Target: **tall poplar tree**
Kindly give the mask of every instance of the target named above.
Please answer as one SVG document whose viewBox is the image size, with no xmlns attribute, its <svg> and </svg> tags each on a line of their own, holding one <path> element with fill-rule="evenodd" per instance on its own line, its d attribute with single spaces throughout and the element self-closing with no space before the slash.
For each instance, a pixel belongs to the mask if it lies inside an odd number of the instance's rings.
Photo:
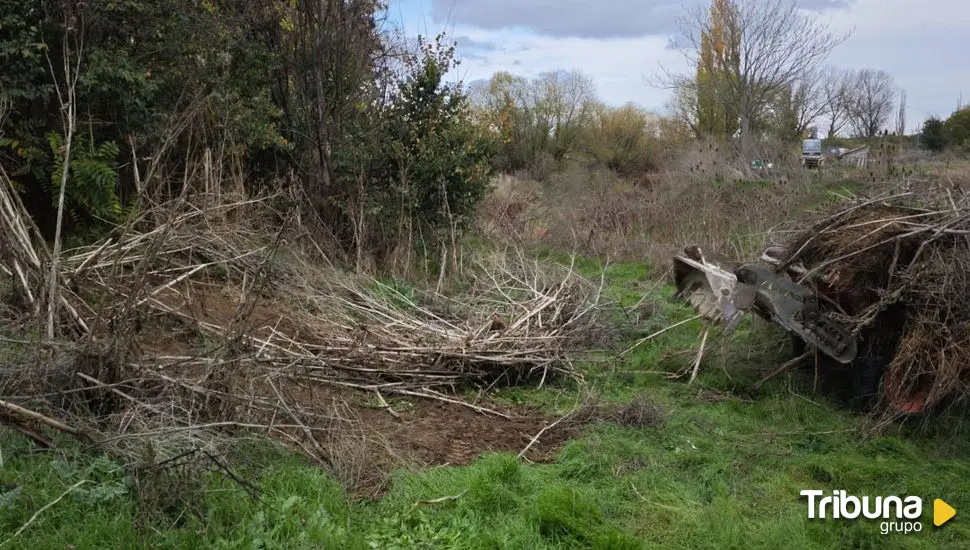
<svg viewBox="0 0 970 550">
<path fill-rule="evenodd" d="M 697 127 L 698 133 L 721 140 L 734 136 L 739 129 L 739 113 L 731 92 L 734 88 L 730 81 L 740 62 L 740 28 L 738 24 L 737 11 L 733 0 L 713 0 L 709 12 L 709 26 L 702 32 L 696 79 L 697 101 Z"/>
</svg>

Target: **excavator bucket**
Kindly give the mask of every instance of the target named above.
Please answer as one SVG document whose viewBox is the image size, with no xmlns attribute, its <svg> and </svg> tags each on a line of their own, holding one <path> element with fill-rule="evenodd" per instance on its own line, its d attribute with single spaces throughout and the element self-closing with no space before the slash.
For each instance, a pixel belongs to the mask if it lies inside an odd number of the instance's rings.
<svg viewBox="0 0 970 550">
<path fill-rule="evenodd" d="M 813 276 L 803 264 L 788 265 L 786 250 L 776 247 L 766 249 L 756 263 L 739 264 L 704 252 L 697 246 L 688 246 L 681 255 L 673 256 L 673 267 L 677 296 L 690 304 L 698 314 L 709 321 L 726 325 L 725 333 L 733 330 L 746 313 L 752 313 L 783 328 L 812 349 L 851 369 L 876 370 L 875 375 L 881 377 L 882 393 L 891 408 L 902 414 L 918 414 L 926 408 L 927 392 L 911 390 L 905 386 L 900 374 L 885 370 L 885 365 L 872 365 L 870 357 L 860 357 L 858 338 L 844 326 L 833 318 L 829 312 L 842 310 L 845 297 L 826 289 L 831 289 L 840 276 L 838 271 Z M 795 283 L 804 279 L 810 282 Z"/>
<path fill-rule="evenodd" d="M 685 300 L 705 319 L 726 324 L 729 331 L 737 325 L 744 311 L 752 305 L 753 292 L 743 287 L 740 297 L 737 278 L 730 264 L 725 265 L 705 258 L 699 247 L 694 246 L 685 248 L 685 255 L 674 256 L 674 276 L 678 297 Z"/>
<path fill-rule="evenodd" d="M 727 333 L 735 328 L 745 312 L 751 311 L 763 318 L 778 325 L 840 363 L 847 364 L 855 359 L 857 352 L 857 341 L 850 332 L 827 316 L 820 308 L 817 296 L 811 288 L 795 284 L 786 273 L 777 273 L 771 268 L 756 264 L 741 265 L 715 257 L 707 257 L 698 246 L 688 246 L 682 255 L 674 256 L 674 274 L 677 296 L 687 301 L 703 318 L 725 324 Z M 769 263 L 777 263 L 777 251 L 768 250 L 761 258 Z"/>
</svg>

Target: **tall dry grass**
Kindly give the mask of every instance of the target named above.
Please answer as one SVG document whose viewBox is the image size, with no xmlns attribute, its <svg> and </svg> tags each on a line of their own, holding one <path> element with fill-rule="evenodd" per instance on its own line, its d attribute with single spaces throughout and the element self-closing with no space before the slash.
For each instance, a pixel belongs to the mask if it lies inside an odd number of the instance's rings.
<svg viewBox="0 0 970 550">
<path fill-rule="evenodd" d="M 635 183 L 598 168 L 573 167 L 553 175 L 543 182 L 508 175 L 500 176 L 485 205 L 482 229 L 490 239 L 535 247 L 551 247 L 602 258 L 643 260 L 665 265 L 671 254 L 693 243 L 732 257 L 749 257 L 765 246 L 785 240 L 792 224 L 859 188 L 867 176 L 862 171 L 830 170 L 823 172 L 805 169 L 794 162 L 758 171 L 723 160 L 729 156 L 712 144 L 702 144 L 686 152 L 667 168 Z"/>
</svg>

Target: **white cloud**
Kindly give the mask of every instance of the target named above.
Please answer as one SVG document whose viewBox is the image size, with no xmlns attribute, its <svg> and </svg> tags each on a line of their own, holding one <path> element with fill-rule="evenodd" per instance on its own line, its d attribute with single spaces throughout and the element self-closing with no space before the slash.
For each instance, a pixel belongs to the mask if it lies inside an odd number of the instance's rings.
<svg viewBox="0 0 970 550">
<path fill-rule="evenodd" d="M 676 30 L 678 18 L 686 5 L 694 6 L 707 3 L 707 0 L 430 0 L 431 14 L 438 21 L 450 20 L 490 30 L 498 30 L 512 26 L 530 28 L 541 34 L 563 38 L 626 38 L 669 33 Z M 805 9 L 820 11 L 847 6 L 856 0 L 797 0 L 799 6 Z"/>
<path fill-rule="evenodd" d="M 955 108 L 961 92 L 970 91 L 966 88 L 970 74 L 970 57 L 966 53 L 970 48 L 970 5 L 964 0 L 926 0 L 919 2 L 908 0 L 859 0 L 851 9 L 836 14 L 831 20 L 833 28 L 845 30 L 855 27 L 851 38 L 835 50 L 829 60 L 830 64 L 847 68 L 874 68 L 884 70 L 894 77 L 897 85 L 907 93 L 907 123 L 909 131 L 915 131 L 920 123 L 931 115 L 948 116 Z"/>
<path fill-rule="evenodd" d="M 658 74 L 661 66 L 682 70 L 686 68 L 680 54 L 665 48 L 674 31 L 669 7 L 680 2 L 661 0 L 649 1 L 640 8 L 618 9 L 623 0 L 609 0 L 550 4 L 548 0 L 520 0 L 501 10 L 495 8 L 502 0 L 399 0 L 410 3 L 417 1 L 422 5 L 410 4 L 410 9 L 431 15 L 444 13 L 443 4 L 448 4 L 448 35 L 464 37 L 465 47 L 459 46 L 459 56 L 465 59 L 458 73 L 466 82 L 489 77 L 499 69 L 526 76 L 562 69 L 577 69 L 593 77 L 603 101 L 617 105 L 630 101 L 658 110 L 670 97 L 670 91 L 652 88 L 644 78 Z M 810 5 L 842 8 L 824 10 L 821 15 L 836 30 L 854 29 L 851 38 L 833 52 L 827 63 L 846 68 L 875 68 L 887 71 L 906 92 L 910 132 L 929 115 L 949 116 L 963 91 L 970 97 L 967 79 L 970 69 L 970 4 L 965 0 L 857 0 L 853 2 L 812 0 Z M 662 21 L 645 22 L 641 16 L 646 13 L 663 14 Z M 654 35 L 638 37 L 630 25 Z M 425 23 L 434 18 L 425 15 Z"/>
<path fill-rule="evenodd" d="M 616 105 L 632 101 L 649 108 L 658 108 L 669 98 L 669 92 L 651 87 L 646 81 L 647 76 L 657 73 L 661 66 L 681 66 L 684 60 L 680 54 L 665 48 L 667 41 L 665 37 L 626 38 L 605 40 L 597 39 L 502 36 L 502 32 L 461 29 L 462 33 L 479 42 L 491 42 L 502 44 L 502 51 L 489 53 L 487 62 L 476 58 L 464 60 L 457 75 L 467 82 L 482 78 L 488 78 L 497 71 L 502 70 L 529 77 L 548 71 L 577 69 L 590 76 L 596 82 L 601 100 Z M 459 45 L 459 57 L 465 55 Z"/>
</svg>

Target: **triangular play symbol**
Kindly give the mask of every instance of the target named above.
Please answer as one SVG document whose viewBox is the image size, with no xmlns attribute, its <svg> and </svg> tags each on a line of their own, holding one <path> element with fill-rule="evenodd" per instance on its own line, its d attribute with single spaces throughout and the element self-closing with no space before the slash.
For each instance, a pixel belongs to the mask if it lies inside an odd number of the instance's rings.
<svg viewBox="0 0 970 550">
<path fill-rule="evenodd" d="M 933 515 L 934 525 L 938 527 L 945 523 L 955 516 L 956 510 L 952 507 L 940 499 L 935 499 L 934 502 Z"/>
</svg>

